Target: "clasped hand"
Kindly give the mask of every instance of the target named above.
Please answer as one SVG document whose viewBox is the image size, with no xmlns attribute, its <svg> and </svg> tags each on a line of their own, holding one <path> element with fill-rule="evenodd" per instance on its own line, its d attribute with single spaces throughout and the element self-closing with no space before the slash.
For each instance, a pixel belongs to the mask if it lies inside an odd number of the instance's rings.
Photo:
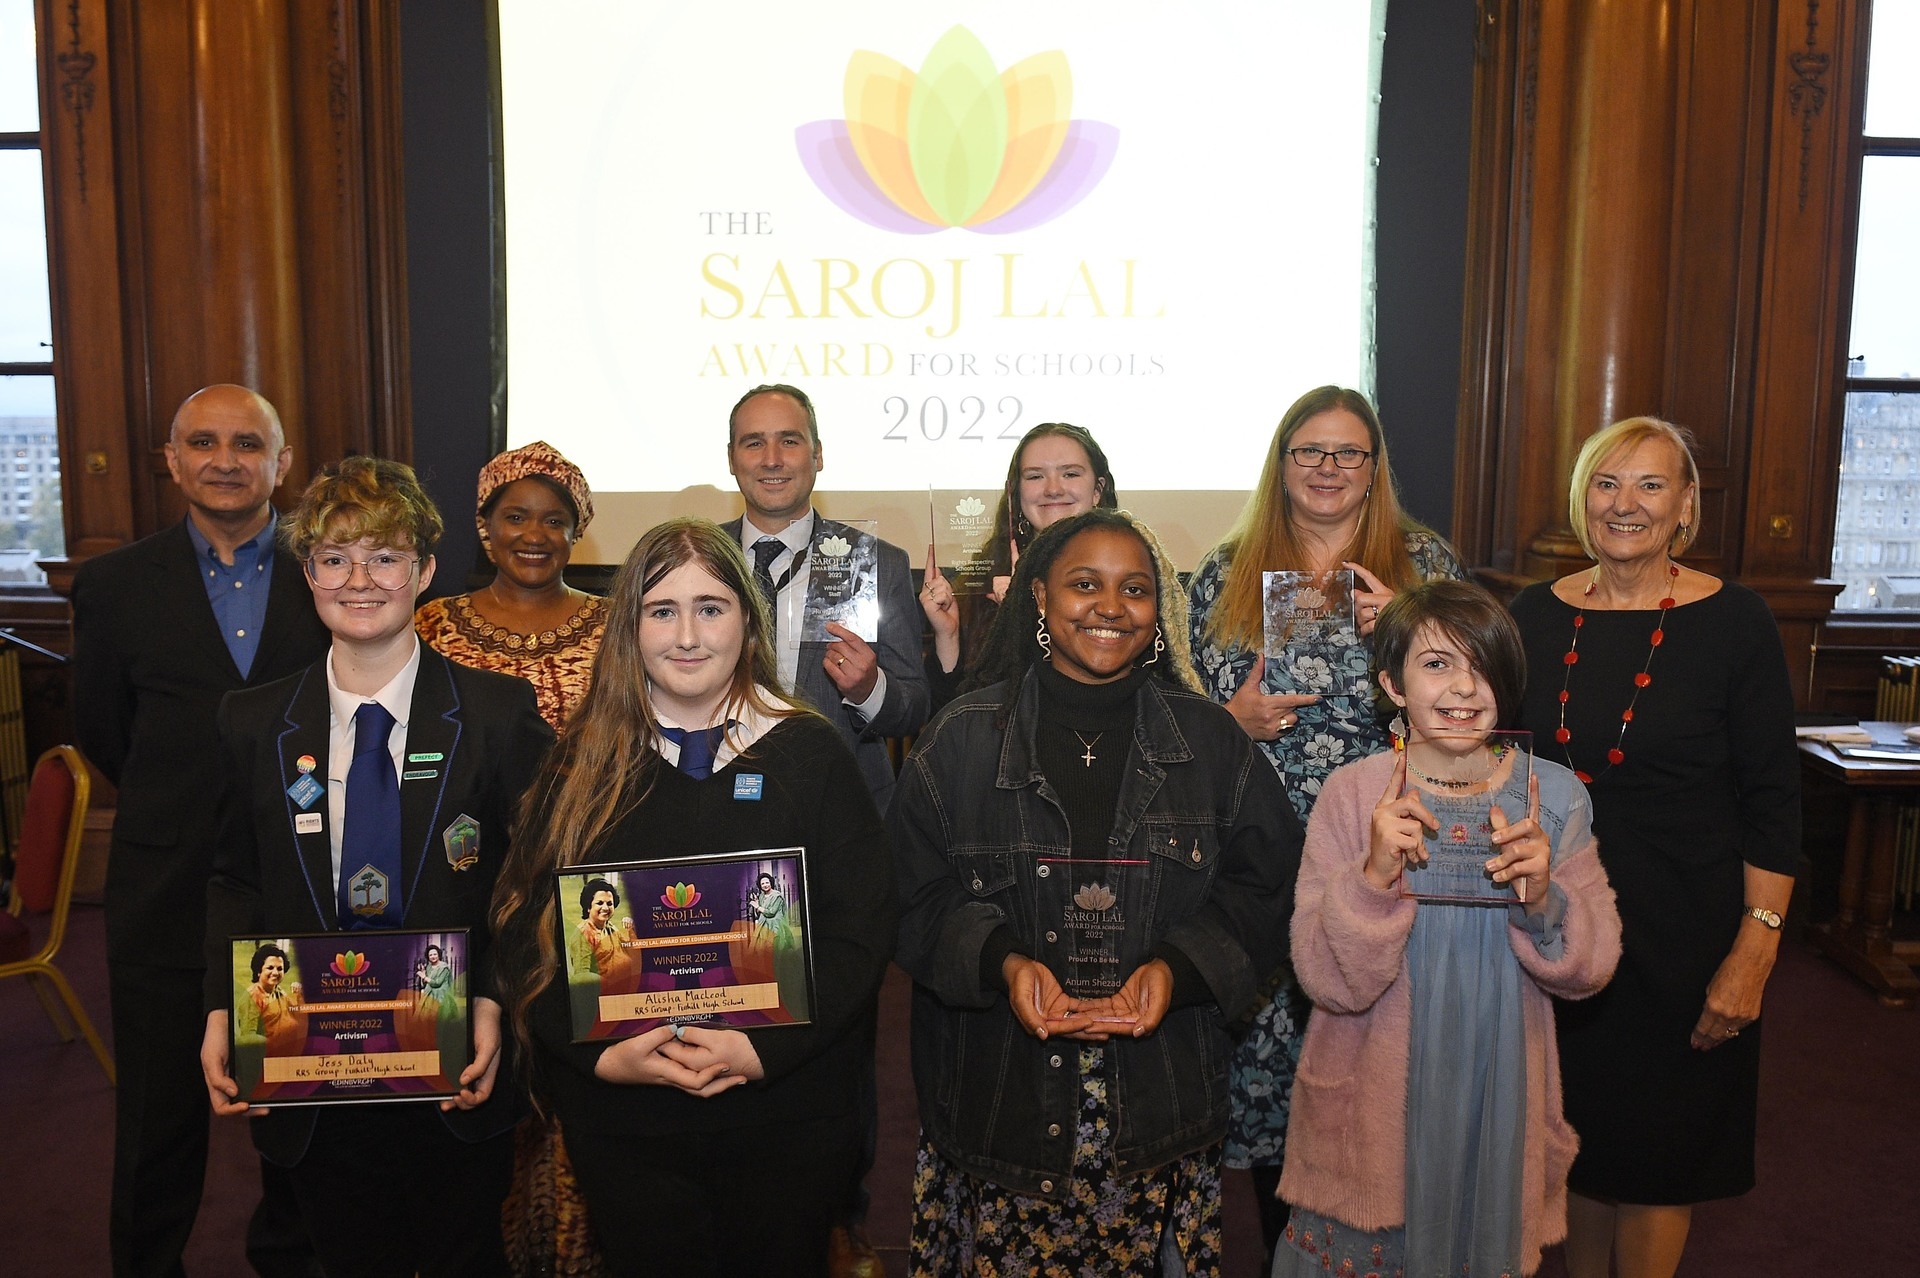
<svg viewBox="0 0 1920 1278">
<path fill-rule="evenodd" d="M 673 1025 L 662 1025 L 641 1035 L 618 1041 L 601 1054 L 594 1075 L 604 1081 L 637 1085 L 671 1086 L 697 1097 L 708 1098 L 764 1076 L 764 1069 L 749 1037 L 740 1031 L 684 1026 L 677 1036 Z"/>
<path fill-rule="evenodd" d="M 1138 967 L 1121 988 L 1109 997 L 1086 999 L 1068 996 L 1045 964 L 1023 955 L 1011 954 L 1003 962 L 1002 973 L 1008 987 L 1009 1002 L 1018 1021 L 1028 1033 L 1041 1040 L 1058 1037 L 1101 1043 L 1114 1036 L 1143 1037 L 1155 1031 L 1169 1008 L 1173 985 L 1172 970 L 1158 958 Z"/>
<path fill-rule="evenodd" d="M 1407 754 L 1398 751 L 1385 788 L 1373 812 L 1369 850 L 1362 870 L 1371 885 L 1383 890 L 1391 888 L 1406 867 L 1419 868 L 1430 860 L 1425 844 L 1425 833 L 1439 830 L 1439 822 L 1414 791 L 1406 790 Z M 1491 839 L 1497 854 L 1484 863 L 1495 883 L 1512 883 L 1518 899 L 1534 914 L 1545 908 L 1550 880 L 1551 846 L 1539 824 L 1538 778 L 1529 776 L 1528 812 L 1522 821 L 1510 822 L 1497 804 L 1490 809 Z"/>
</svg>

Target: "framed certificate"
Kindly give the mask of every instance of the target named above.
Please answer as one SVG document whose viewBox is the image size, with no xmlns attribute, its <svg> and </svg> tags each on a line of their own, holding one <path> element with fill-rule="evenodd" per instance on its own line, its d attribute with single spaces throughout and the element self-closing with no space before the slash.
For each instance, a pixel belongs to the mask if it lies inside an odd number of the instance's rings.
<svg viewBox="0 0 1920 1278">
<path fill-rule="evenodd" d="M 575 1042 L 634 1036 L 667 1022 L 745 1028 L 805 1023 L 811 1018 L 812 982 L 805 849 L 793 847 L 681 859 L 569 868 L 556 873 L 557 912 Z"/>
<path fill-rule="evenodd" d="M 469 1010 L 469 947 L 466 929 L 429 931 L 380 930 L 231 939 L 232 991 L 229 1066 L 243 1102 L 259 1105 L 435 1100 L 452 1096 L 473 1056 Z"/>
<path fill-rule="evenodd" d="M 1484 864 L 1495 855 L 1491 810 L 1498 805 L 1507 824 L 1519 823 L 1529 811 L 1529 779 L 1532 773 L 1532 735 L 1525 732 L 1493 732 L 1484 737 L 1452 736 L 1415 729 L 1409 732 L 1406 793 L 1414 794 L 1439 821 L 1439 830 L 1425 834 L 1426 865 L 1402 873 L 1400 895 L 1431 903 L 1476 906 L 1506 906 L 1520 901 L 1512 883 L 1494 883 Z"/>
<path fill-rule="evenodd" d="M 1363 697 L 1370 696 L 1369 653 L 1359 640 L 1354 572 L 1348 568 L 1323 572 L 1279 571 L 1263 572 L 1264 692 Z"/>
</svg>

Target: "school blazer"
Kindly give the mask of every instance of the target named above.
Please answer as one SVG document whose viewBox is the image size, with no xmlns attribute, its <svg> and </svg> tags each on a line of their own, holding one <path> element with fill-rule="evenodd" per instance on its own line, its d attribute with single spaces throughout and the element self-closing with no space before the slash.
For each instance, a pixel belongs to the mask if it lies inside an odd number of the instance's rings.
<svg viewBox="0 0 1920 1278">
<path fill-rule="evenodd" d="M 408 725 L 407 756 L 443 756 L 410 763 L 404 771 L 425 774 L 401 781 L 401 880 L 407 928 L 470 928 L 470 994 L 490 994 L 492 987 L 487 911 L 517 800 L 530 784 L 554 736 L 537 712 L 532 685 L 517 678 L 453 664 L 423 643 Z M 210 1011 L 231 1006 L 229 942 L 233 935 L 277 935 L 338 930 L 325 799 L 305 810 L 323 815 L 321 830 L 296 834 L 293 819 L 301 811 L 286 791 L 299 780 L 302 755 L 314 760 L 313 779 L 328 781 L 328 694 L 324 658 L 292 677 L 227 696 L 219 709 L 220 734 L 231 779 L 222 800 L 207 901 L 205 1008 Z M 256 1145 L 270 1161 L 290 1167 L 303 1157 L 313 1129 L 313 1108 L 282 1108 L 249 1124 Z M 509 1060 L 504 1062 L 491 1100 L 476 1110 L 442 1115 L 455 1135 L 473 1142 L 509 1129 L 521 1112 Z M 445 848 L 445 830 L 463 814 L 479 827 L 478 862 L 456 870 Z"/>
</svg>

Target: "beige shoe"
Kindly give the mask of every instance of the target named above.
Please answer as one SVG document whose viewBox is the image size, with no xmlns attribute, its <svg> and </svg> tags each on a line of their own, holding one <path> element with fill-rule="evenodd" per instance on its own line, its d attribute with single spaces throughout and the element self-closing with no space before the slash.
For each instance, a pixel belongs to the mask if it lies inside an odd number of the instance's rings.
<svg viewBox="0 0 1920 1278">
<path fill-rule="evenodd" d="M 862 1230 L 857 1227 L 836 1226 L 831 1233 L 829 1242 L 828 1271 L 830 1278 L 884 1278 L 884 1266 Z"/>
</svg>

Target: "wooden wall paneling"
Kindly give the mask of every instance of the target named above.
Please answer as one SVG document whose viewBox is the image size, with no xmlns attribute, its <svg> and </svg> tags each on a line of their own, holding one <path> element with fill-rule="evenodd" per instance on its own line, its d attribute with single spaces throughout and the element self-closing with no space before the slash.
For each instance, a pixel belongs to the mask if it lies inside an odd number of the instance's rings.
<svg viewBox="0 0 1920 1278">
<path fill-rule="evenodd" d="M 125 321 L 117 279 L 122 268 L 118 151 L 112 105 L 121 68 L 109 54 L 109 20 L 105 0 L 38 0 L 34 16 L 41 35 L 41 102 L 43 177 L 49 197 L 48 244 L 51 278 L 79 284 L 50 290 L 68 557 L 82 558 L 125 541 L 135 530 L 126 371 L 121 338 Z M 57 581 L 66 575 L 64 563 L 48 564 Z"/>
<path fill-rule="evenodd" d="M 372 424 L 371 449 L 379 455 L 411 463 L 414 455 L 411 418 L 410 365 L 407 311 L 403 126 L 401 106 L 400 0 L 365 0 L 360 28 L 365 129 L 365 185 Z"/>
</svg>

